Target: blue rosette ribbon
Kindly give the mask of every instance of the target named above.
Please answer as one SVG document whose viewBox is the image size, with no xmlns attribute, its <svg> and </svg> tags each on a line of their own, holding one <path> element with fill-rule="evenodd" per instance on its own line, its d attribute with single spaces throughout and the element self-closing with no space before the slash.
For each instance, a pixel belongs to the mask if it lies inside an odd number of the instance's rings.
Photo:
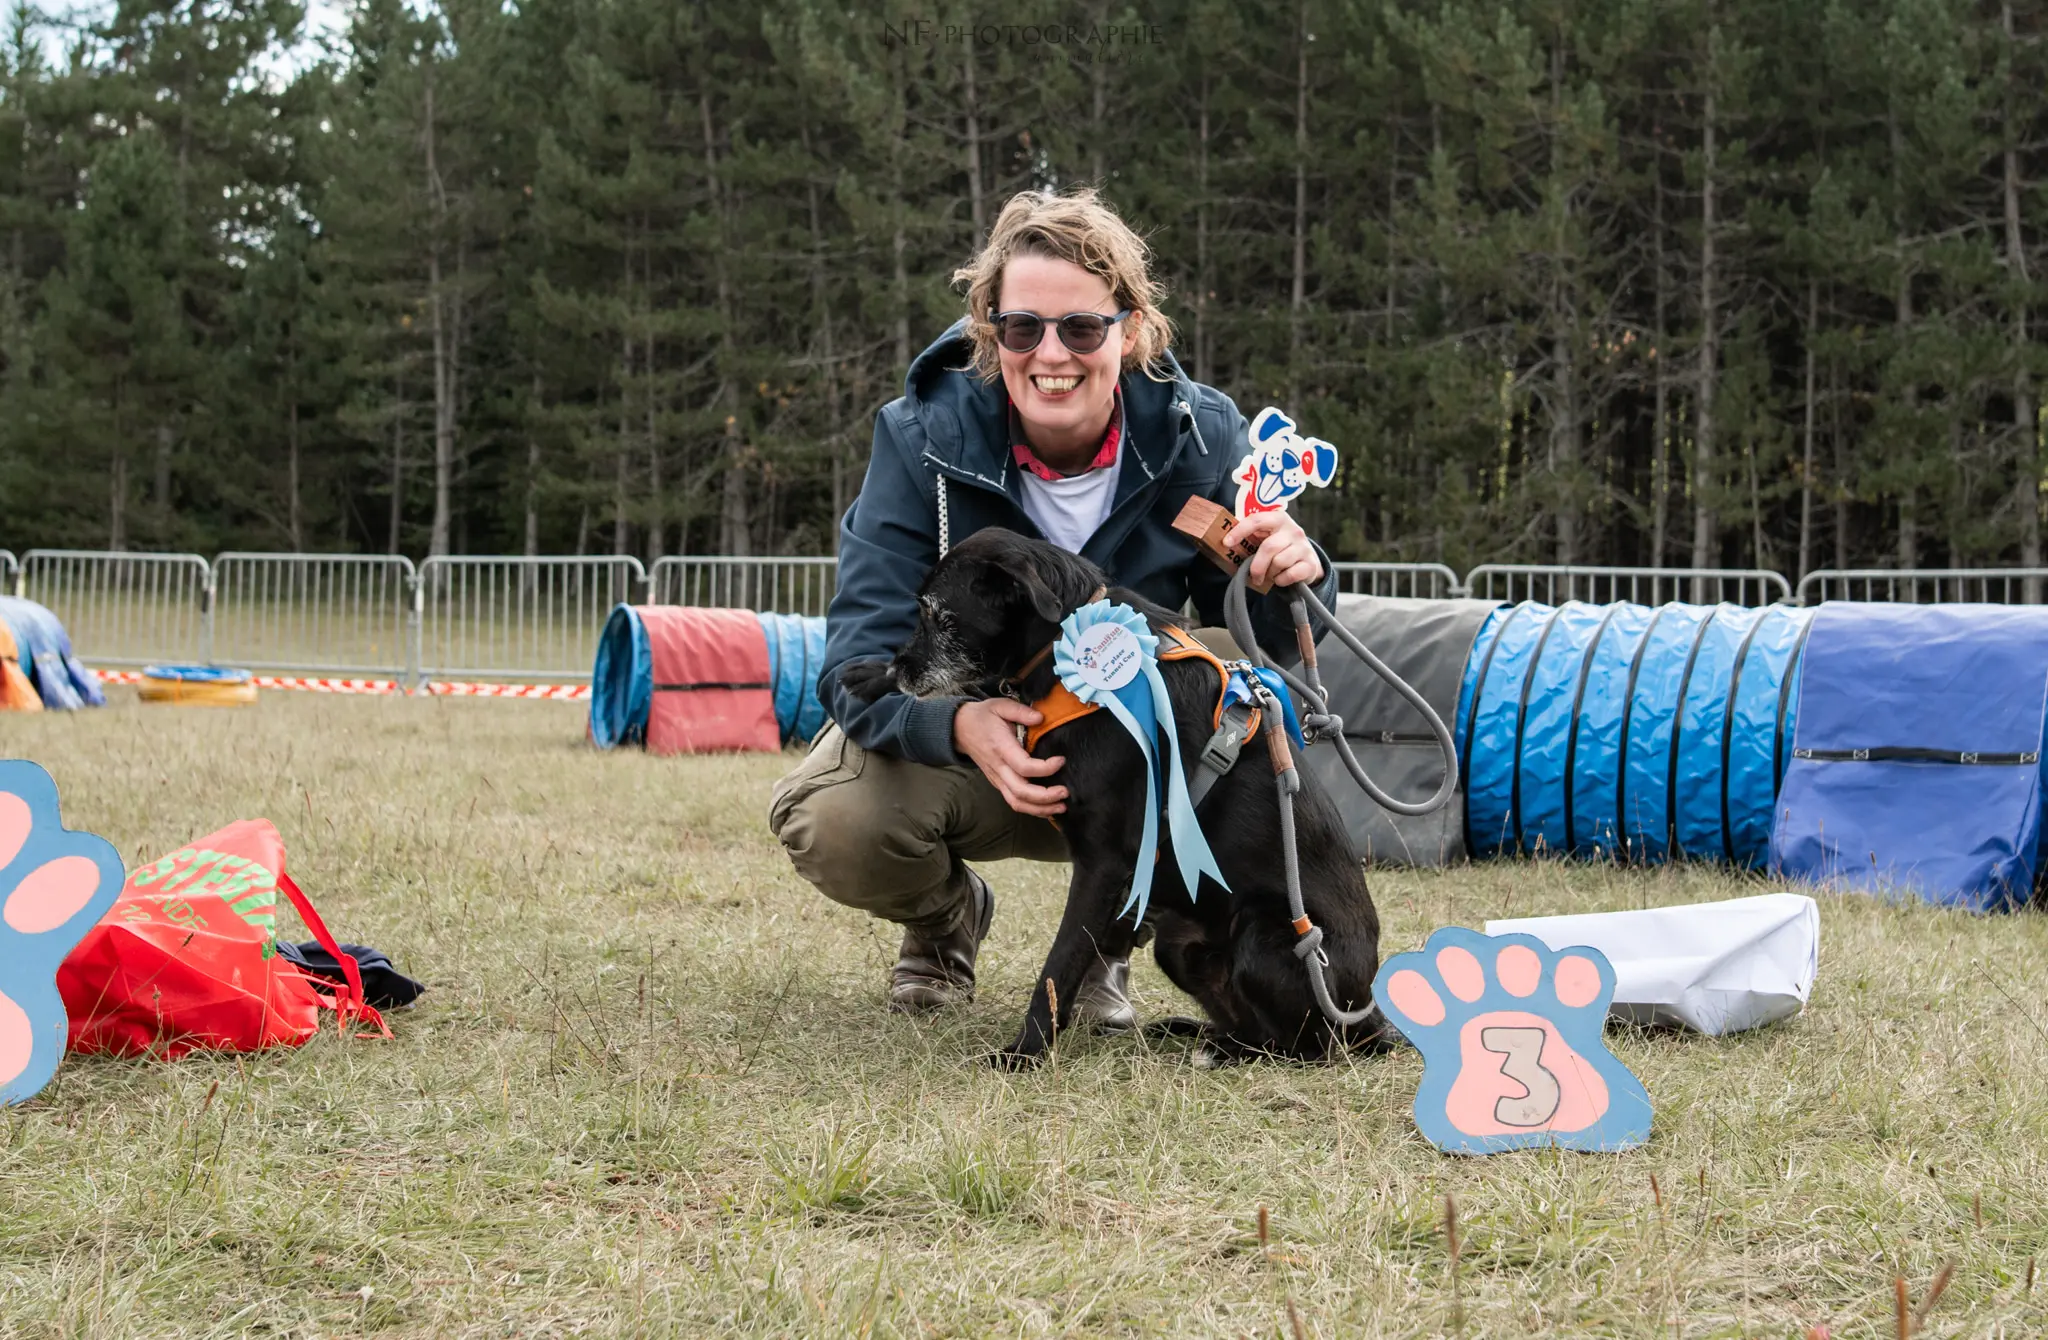
<svg viewBox="0 0 2048 1340">
<path fill-rule="evenodd" d="M 1063 620 L 1053 651 L 1054 670 L 1063 685 L 1080 701 L 1106 708 L 1136 740 L 1146 761 L 1147 792 L 1140 846 L 1129 896 L 1117 916 L 1134 911 L 1134 924 L 1141 923 L 1147 910 L 1157 851 L 1161 794 L 1181 880 L 1193 900 L 1203 874 L 1228 888 L 1199 824 L 1187 787 L 1167 689 L 1157 663 L 1157 639 L 1142 616 L 1127 605 L 1100 600 L 1078 607 Z M 1167 745 L 1163 754 L 1157 745 L 1162 732 Z"/>
</svg>

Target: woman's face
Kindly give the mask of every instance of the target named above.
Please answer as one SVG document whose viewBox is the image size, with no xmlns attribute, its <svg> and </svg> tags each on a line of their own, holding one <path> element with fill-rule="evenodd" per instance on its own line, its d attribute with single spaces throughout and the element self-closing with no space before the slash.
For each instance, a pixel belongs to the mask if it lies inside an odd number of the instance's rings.
<svg viewBox="0 0 2048 1340">
<path fill-rule="evenodd" d="M 1002 376 L 1011 399 L 1027 429 L 1036 429 L 1048 445 L 1099 433 L 1105 429 L 1121 367 L 1126 329 L 1141 319 L 1137 314 L 1111 327 L 1100 350 L 1079 356 L 1066 348 L 1054 323 L 1062 316 L 1084 311 L 1113 317 L 1118 309 L 1108 282 L 1073 263 L 1038 255 L 1019 255 L 1006 262 L 996 310 L 1032 312 L 1046 321 L 1037 349 L 1020 355 L 998 345 Z"/>
</svg>

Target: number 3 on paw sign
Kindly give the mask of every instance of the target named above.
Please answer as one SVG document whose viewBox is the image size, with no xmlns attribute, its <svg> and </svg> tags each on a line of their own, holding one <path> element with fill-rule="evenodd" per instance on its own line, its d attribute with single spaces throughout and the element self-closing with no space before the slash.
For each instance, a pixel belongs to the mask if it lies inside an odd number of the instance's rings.
<svg viewBox="0 0 2048 1340">
<path fill-rule="evenodd" d="M 1653 1113 L 1643 1085 L 1607 1050 L 1601 1033 L 1616 979 L 1603 954 L 1587 946 L 1554 951 L 1529 934 L 1491 936 L 1453 926 L 1433 933 L 1422 951 L 1394 956 L 1383 964 L 1372 989 L 1381 1010 L 1418 1047 L 1425 1065 L 1414 1107 L 1415 1120 L 1424 1137 L 1447 1153 L 1486 1154 L 1535 1146 L 1618 1153 L 1647 1142 Z"/>
</svg>

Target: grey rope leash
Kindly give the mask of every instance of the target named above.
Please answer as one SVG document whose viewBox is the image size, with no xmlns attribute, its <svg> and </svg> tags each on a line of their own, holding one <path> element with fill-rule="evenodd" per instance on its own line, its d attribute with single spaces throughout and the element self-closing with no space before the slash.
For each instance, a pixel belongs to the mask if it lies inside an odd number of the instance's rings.
<svg viewBox="0 0 2048 1340">
<path fill-rule="evenodd" d="M 1306 740 L 1312 744 L 1327 739 L 1334 743 L 1350 775 L 1374 802 L 1394 814 L 1415 817 L 1432 813 L 1448 802 L 1456 790 L 1459 770 L 1453 733 L 1423 696 L 1393 671 L 1331 613 L 1311 591 L 1299 586 L 1285 588 L 1300 647 L 1306 681 L 1285 669 L 1269 665 L 1252 632 L 1246 598 L 1248 566 L 1240 566 L 1225 594 L 1225 617 L 1230 633 L 1255 666 L 1274 669 L 1307 707 L 1302 723 Z M 1446 760 L 1445 775 L 1435 795 L 1423 802 L 1404 802 L 1391 797 L 1365 773 L 1344 736 L 1342 718 L 1329 711 L 1327 694 L 1322 685 L 1307 615 L 1311 609 L 1324 626 L 1423 717 Z"/>
<path fill-rule="evenodd" d="M 935 471 L 935 482 L 937 506 L 938 536 L 938 554 L 940 559 L 944 559 L 950 547 L 950 524 L 946 475 L 941 471 Z"/>
<path fill-rule="evenodd" d="M 1426 700 L 1379 659 L 1309 591 L 1299 585 L 1287 588 L 1290 611 L 1302 653 L 1306 682 L 1278 667 L 1269 667 L 1251 629 L 1246 596 L 1249 564 L 1239 566 L 1225 594 L 1225 618 L 1231 634 L 1255 667 L 1274 669 L 1304 703 L 1303 736 L 1310 743 L 1333 739 L 1350 775 L 1375 802 L 1395 813 L 1416 816 L 1433 812 L 1447 802 L 1457 787 L 1458 763 L 1453 735 Z M 1445 778 L 1433 798 L 1418 804 L 1393 800 L 1367 776 L 1343 736 L 1342 719 L 1329 711 L 1307 619 L 1310 609 L 1360 659 L 1425 717 L 1446 760 Z M 1248 676 L 1265 715 L 1260 729 L 1266 736 L 1279 802 L 1283 867 L 1292 922 L 1298 938 L 1293 951 L 1302 962 L 1319 1009 L 1339 1029 L 1355 1027 L 1378 1015 L 1377 1004 L 1370 999 L 1358 1010 L 1345 1011 L 1332 999 L 1325 973 L 1329 959 L 1322 949 L 1324 932 L 1307 917 L 1301 889 L 1293 799 L 1302 786 L 1285 736 L 1283 704 L 1262 680 Z"/>
</svg>

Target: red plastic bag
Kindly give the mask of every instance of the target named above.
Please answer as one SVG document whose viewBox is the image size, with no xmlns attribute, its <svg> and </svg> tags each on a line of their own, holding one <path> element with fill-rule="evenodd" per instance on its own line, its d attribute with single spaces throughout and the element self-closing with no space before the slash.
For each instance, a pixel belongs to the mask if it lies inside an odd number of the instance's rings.
<svg viewBox="0 0 2048 1340">
<path fill-rule="evenodd" d="M 335 1009 L 344 1028 L 356 1018 L 390 1036 L 377 1012 L 365 1003 L 356 962 L 339 951 L 316 910 L 284 872 L 283 840 L 267 819 L 241 821 L 132 873 L 112 909 L 63 962 L 56 981 L 70 1019 L 71 1050 L 175 1058 L 197 1049 L 251 1051 L 278 1045 L 300 1046 L 318 1032 L 321 1008 Z M 303 973 L 275 952 L 277 898 L 282 891 L 316 940 L 339 960 L 348 981 L 340 985 Z"/>
</svg>

